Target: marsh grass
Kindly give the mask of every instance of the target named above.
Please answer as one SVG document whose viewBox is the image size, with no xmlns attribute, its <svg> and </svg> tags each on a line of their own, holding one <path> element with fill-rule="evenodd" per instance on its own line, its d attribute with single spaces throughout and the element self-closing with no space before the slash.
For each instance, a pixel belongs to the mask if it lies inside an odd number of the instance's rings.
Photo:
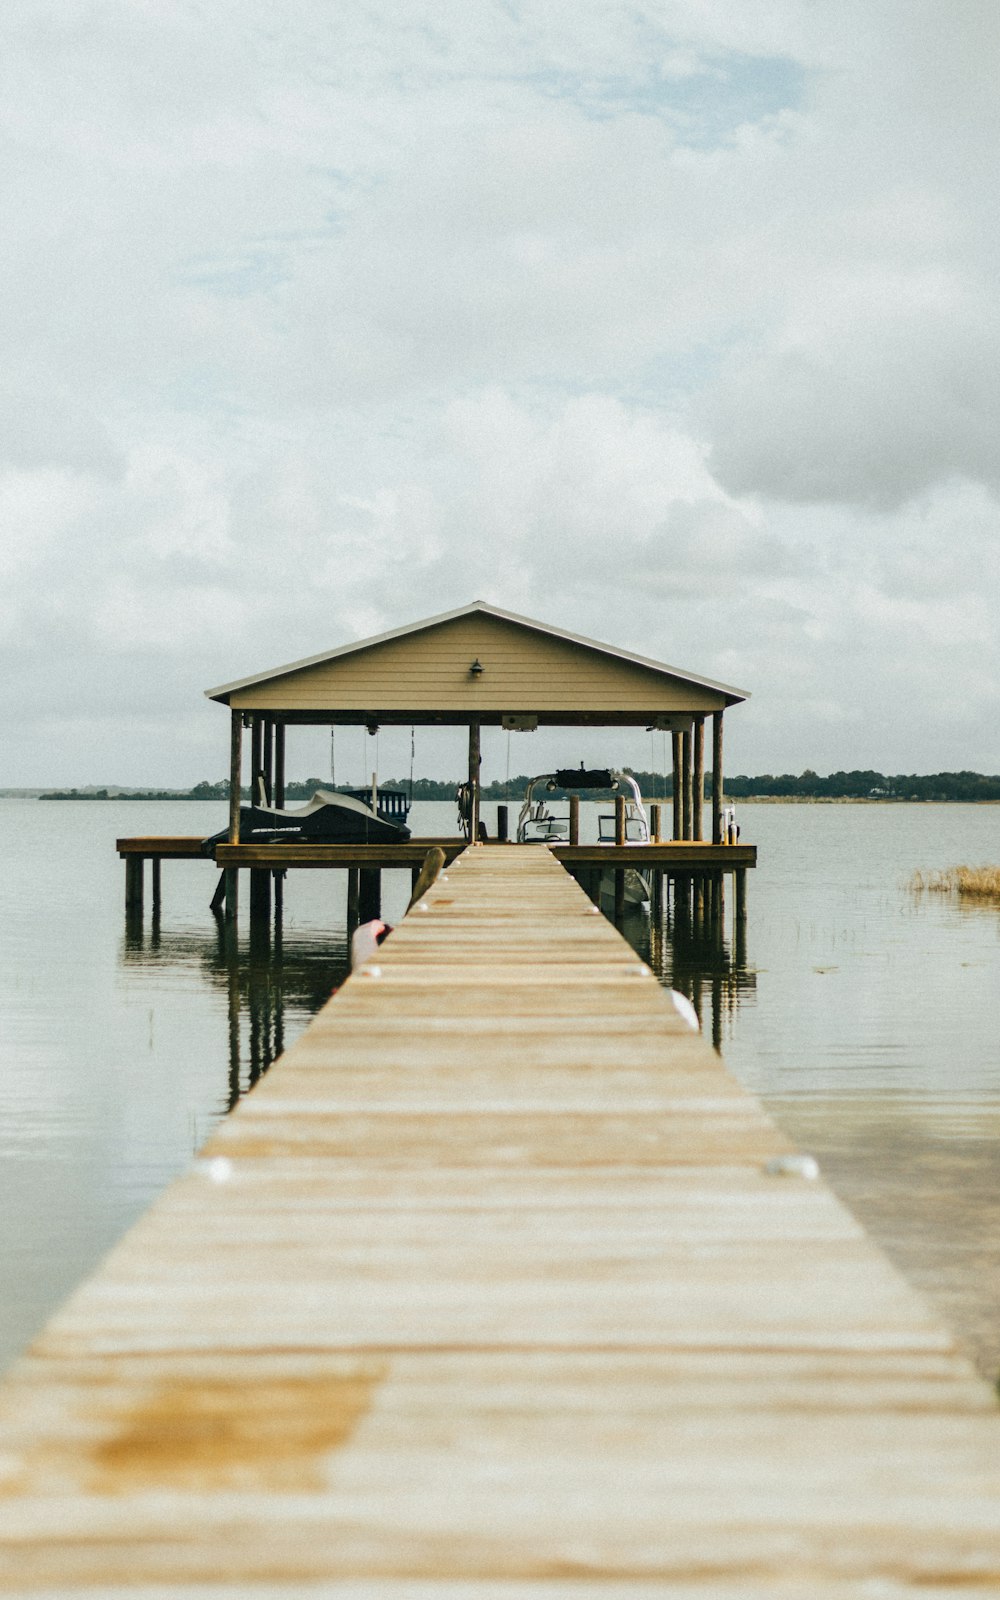
<svg viewBox="0 0 1000 1600">
<path fill-rule="evenodd" d="M 916 871 L 912 874 L 908 886 L 912 891 L 956 894 L 963 899 L 1000 904 L 1000 866 L 988 866 L 974 867 L 961 865 L 942 870 L 929 872 Z"/>
</svg>

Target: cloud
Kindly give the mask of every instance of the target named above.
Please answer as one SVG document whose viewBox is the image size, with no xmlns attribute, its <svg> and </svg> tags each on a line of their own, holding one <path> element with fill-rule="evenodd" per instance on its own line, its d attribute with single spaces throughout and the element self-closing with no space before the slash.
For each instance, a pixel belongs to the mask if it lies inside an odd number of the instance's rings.
<svg viewBox="0 0 1000 1600">
<path fill-rule="evenodd" d="M 1000 746 L 982 731 L 997 695 L 998 364 L 995 74 L 1000 14 L 984 0 L 805 7 L 796 1 L 618 0 L 419 0 L 405 9 L 359 0 L 204 5 L 198 0 L 10 0 L 0 21 L 0 109 L 5 227 L 0 304 L 5 360 L 0 409 L 0 633 L 12 782 L 63 749 L 68 783 L 110 776 L 86 766 L 98 720 L 100 757 L 120 751 L 119 782 L 203 777 L 213 721 L 202 687 L 481 596 L 755 690 L 731 737 L 746 766 L 877 764 L 888 745 L 901 765 L 1000 765 Z"/>
</svg>

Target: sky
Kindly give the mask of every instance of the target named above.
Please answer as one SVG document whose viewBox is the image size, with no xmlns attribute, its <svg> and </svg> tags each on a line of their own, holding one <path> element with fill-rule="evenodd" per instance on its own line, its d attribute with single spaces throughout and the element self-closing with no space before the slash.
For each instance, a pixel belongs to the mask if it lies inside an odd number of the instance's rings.
<svg viewBox="0 0 1000 1600">
<path fill-rule="evenodd" d="M 5 0 L 0 15 L 0 349 L 0 784 L 185 784 L 226 774 L 228 718 L 203 689 L 480 599 L 749 690 L 753 699 L 726 718 L 729 771 L 1000 769 L 1000 334 L 998 232 L 1000 6 L 982 0 L 405 0 Z M 542 734 L 515 736 L 515 771 L 572 755 Z M 449 746 L 418 733 L 417 773 L 447 776 L 461 768 Z M 311 734 L 288 755 L 291 772 L 322 771 L 326 736 Z M 408 736 L 380 753 L 384 777 L 408 758 Z M 646 738 L 611 755 L 647 765 Z M 487 748 L 487 777 L 508 759 L 497 738 Z"/>
</svg>

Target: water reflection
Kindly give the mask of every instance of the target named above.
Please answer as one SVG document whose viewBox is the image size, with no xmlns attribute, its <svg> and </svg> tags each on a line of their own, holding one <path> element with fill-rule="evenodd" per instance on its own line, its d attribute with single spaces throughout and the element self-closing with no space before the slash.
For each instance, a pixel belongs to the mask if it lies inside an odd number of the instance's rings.
<svg viewBox="0 0 1000 1600">
<path fill-rule="evenodd" d="M 725 1040 L 733 1034 L 739 1003 L 756 989 L 756 972 L 747 960 L 747 923 L 735 917 L 726 918 L 724 899 L 716 914 L 695 915 L 685 896 L 667 898 L 649 914 L 628 913 L 619 928 L 664 986 L 675 989 L 690 999 L 705 1035 L 720 1054 Z"/>
<path fill-rule="evenodd" d="M 328 934 L 284 936 L 280 912 L 272 923 L 255 926 L 252 935 L 242 937 L 220 917 L 210 932 L 164 931 L 155 917 L 147 928 L 131 923 L 122 941 L 121 961 L 124 968 L 141 968 L 145 978 L 158 971 L 174 983 L 194 976 L 212 991 L 225 993 L 225 1036 L 214 1056 L 225 1063 L 225 1086 L 218 1095 L 217 1112 L 228 1112 L 285 1050 L 289 1018 L 297 1034 L 342 982 L 349 966 L 345 931 L 332 929 Z"/>
</svg>

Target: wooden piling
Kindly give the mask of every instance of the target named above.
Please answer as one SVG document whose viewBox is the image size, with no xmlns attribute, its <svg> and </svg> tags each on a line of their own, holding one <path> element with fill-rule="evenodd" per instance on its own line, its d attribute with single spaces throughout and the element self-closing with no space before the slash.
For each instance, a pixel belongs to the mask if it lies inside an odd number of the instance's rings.
<svg viewBox="0 0 1000 1600">
<path fill-rule="evenodd" d="M 230 844 L 238 844 L 240 840 L 240 813 L 242 778 L 242 713 L 234 710 L 231 714 L 231 753 L 229 811 L 229 829 L 228 840 Z"/>
<path fill-rule="evenodd" d="M 361 868 L 359 872 L 359 887 L 358 914 L 360 922 L 364 923 L 381 917 L 381 871 L 377 869 Z"/>
<path fill-rule="evenodd" d="M 693 735 L 692 806 L 692 820 L 691 838 L 700 841 L 703 835 L 704 781 L 704 716 L 696 716 L 694 720 Z"/>
<path fill-rule="evenodd" d="M 579 845 L 580 803 L 579 795 L 574 794 L 569 797 L 569 841 L 571 845 Z"/>
<path fill-rule="evenodd" d="M 251 759 L 250 804 L 256 804 L 258 800 L 258 779 L 263 776 L 263 763 L 262 759 L 263 739 L 263 716 L 259 713 L 253 713 L 251 724 Z"/>
<path fill-rule="evenodd" d="M 509 810 L 507 804 L 499 804 L 497 808 L 497 838 L 498 842 L 507 842 L 509 838 Z"/>
<path fill-rule="evenodd" d="M 712 834 L 712 842 L 717 845 L 722 843 L 722 809 L 724 801 L 723 754 L 723 711 L 713 713 L 712 813 L 713 817 Z"/>
<path fill-rule="evenodd" d="M 625 868 L 614 868 L 614 917 L 617 924 L 624 919 L 625 899 Z M 617 845 L 624 845 L 627 839 L 626 798 L 621 794 L 615 796 L 615 841 Z"/>
<path fill-rule="evenodd" d="M 272 717 L 265 717 L 263 724 L 262 753 L 262 773 L 267 803 L 272 805 L 274 790 L 274 723 Z"/>
<path fill-rule="evenodd" d="M 274 732 L 274 779 L 273 804 L 280 809 L 285 807 L 285 754 L 286 732 L 285 724 L 279 720 L 275 725 Z"/>
<path fill-rule="evenodd" d="M 661 835 L 661 805 L 657 802 L 650 803 L 649 816 L 650 837 L 653 842 L 659 842 Z"/>
<path fill-rule="evenodd" d="M 681 827 L 680 838 L 691 839 L 692 809 L 691 777 L 692 773 L 691 751 L 692 737 L 690 732 L 684 732 L 680 735 L 681 747 Z"/>
<path fill-rule="evenodd" d="M 127 856 L 125 862 L 125 908 L 127 916 L 142 916 L 144 892 L 144 861 L 142 856 Z"/>
<path fill-rule="evenodd" d="M 152 912 L 154 919 L 158 919 L 161 912 L 162 897 L 161 888 L 161 858 L 155 855 L 151 860 Z"/>
<path fill-rule="evenodd" d="M 359 869 L 355 867 L 350 867 L 347 873 L 347 891 L 346 924 L 348 937 L 359 924 Z"/>
<path fill-rule="evenodd" d="M 269 929 L 271 906 L 271 871 L 262 869 L 252 869 L 250 873 L 250 930 L 252 936 L 258 937 L 264 929 Z"/>
<path fill-rule="evenodd" d="M 469 722 L 469 746 L 468 779 L 470 799 L 469 834 L 470 843 L 479 843 L 480 787 L 481 763 L 481 730 L 480 723 L 476 718 Z"/>
<path fill-rule="evenodd" d="M 225 907 L 224 914 L 226 922 L 235 925 L 238 921 L 239 885 L 239 869 L 235 867 L 227 867 L 224 874 L 225 880 Z"/>
<path fill-rule="evenodd" d="M 682 734 L 675 730 L 672 734 L 672 750 L 673 770 L 672 775 L 673 829 L 672 838 L 677 841 L 683 837 L 682 767 Z"/>
</svg>

